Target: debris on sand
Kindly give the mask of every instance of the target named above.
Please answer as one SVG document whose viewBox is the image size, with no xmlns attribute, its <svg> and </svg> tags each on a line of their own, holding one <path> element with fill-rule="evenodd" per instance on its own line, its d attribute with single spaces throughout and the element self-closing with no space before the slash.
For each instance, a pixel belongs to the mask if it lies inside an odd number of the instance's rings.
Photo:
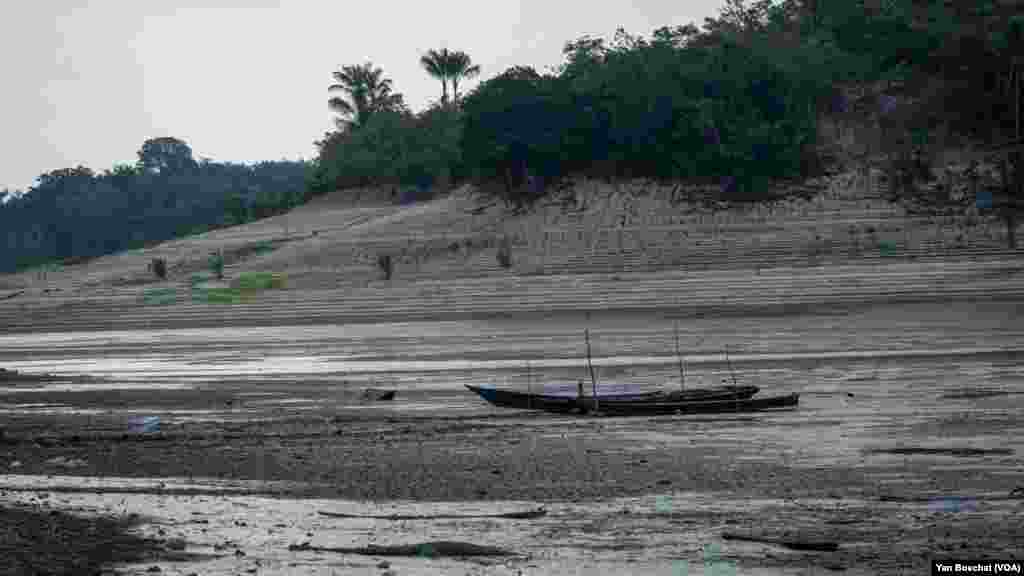
<svg viewBox="0 0 1024 576">
<path fill-rule="evenodd" d="M 307 543 L 289 546 L 289 551 L 310 551 L 379 556 L 436 557 L 506 556 L 511 556 L 517 554 L 500 548 L 455 541 L 433 541 L 418 544 L 385 546 L 375 545 L 370 545 L 363 547 L 318 547 L 312 546 Z"/>
<path fill-rule="evenodd" d="M 444 514 L 432 515 L 358 515 L 320 511 L 319 514 L 325 516 L 339 518 L 379 519 L 390 520 L 423 520 L 446 519 L 481 518 L 527 519 L 532 519 L 542 517 L 548 513 L 542 507 L 535 510 L 495 514 L 461 515 Z"/>
<path fill-rule="evenodd" d="M 952 391 L 944 394 L 939 397 L 941 399 L 972 399 L 999 396 L 1010 395 L 1011 393 L 1005 390 L 989 389 L 973 389 L 975 390 L 963 389 L 965 390 Z"/>
<path fill-rule="evenodd" d="M 387 390 L 372 388 L 368 388 L 361 394 L 361 399 L 369 401 L 389 401 L 394 399 L 397 391 L 392 389 Z"/>
<path fill-rule="evenodd" d="M 128 419 L 129 430 L 134 433 L 149 433 L 159 431 L 160 419 L 158 416 L 147 416 L 145 417 L 133 417 Z"/>
<path fill-rule="evenodd" d="M 834 551 L 838 550 L 839 546 L 838 542 L 828 541 L 820 541 L 806 540 L 791 538 L 780 538 L 747 534 L 742 534 L 730 532 L 724 532 L 721 537 L 726 540 L 740 540 L 771 544 L 781 546 L 795 550 L 814 551 Z"/>
<path fill-rule="evenodd" d="M 61 379 L 61 377 L 50 374 L 28 374 L 22 373 L 16 370 L 10 370 L 0 367 L 0 382 L 20 381 L 29 382 L 51 381 Z"/>
<path fill-rule="evenodd" d="M 63 456 L 58 456 L 45 461 L 45 464 L 54 465 L 69 468 L 74 468 L 84 466 L 88 463 L 84 459 L 78 458 L 70 458 Z"/>
<path fill-rule="evenodd" d="M 1006 448 L 996 448 L 988 449 L 964 447 L 943 448 L 935 447 L 895 447 L 893 448 L 879 448 L 868 450 L 867 453 L 876 454 L 915 455 L 938 455 L 961 456 L 1004 455 L 1012 455 L 1014 450 Z"/>
</svg>

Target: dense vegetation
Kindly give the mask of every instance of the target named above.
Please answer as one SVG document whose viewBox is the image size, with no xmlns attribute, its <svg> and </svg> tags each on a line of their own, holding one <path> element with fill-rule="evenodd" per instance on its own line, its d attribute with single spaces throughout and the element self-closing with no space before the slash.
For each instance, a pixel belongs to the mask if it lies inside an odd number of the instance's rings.
<svg viewBox="0 0 1024 576">
<path fill-rule="evenodd" d="M 863 1 L 787 0 L 783 2 L 728 0 L 719 17 L 706 19 L 702 30 L 693 25 L 656 29 L 649 40 L 619 31 L 611 43 L 585 36 L 565 46 L 566 63 L 555 73 L 542 74 L 529 67 L 513 67 L 477 85 L 462 101 L 449 101 L 444 87 L 441 104 L 417 116 L 401 107 L 374 109 L 320 142 L 318 191 L 368 183 L 397 185 L 435 182 L 443 174 L 456 180 L 467 178 L 512 204 L 523 204 L 548 193 L 552 183 L 567 176 L 647 177 L 720 183 L 724 196 L 757 200 L 768 197 L 772 180 L 809 176 L 821 168 L 815 142 L 821 117 L 856 116 L 861 123 L 878 123 L 884 132 L 883 150 L 889 159 L 889 175 L 899 193 L 912 194 L 915 181 L 928 176 L 921 160 L 941 134 L 963 136 L 985 145 L 1019 135 L 1020 80 L 1024 7 L 1008 1 L 965 3 L 912 0 Z M 422 59 L 431 75 L 460 77 L 470 62 L 464 53 L 434 52 Z M 356 84 L 334 87 L 355 96 L 372 92 L 374 88 Z M 1020 176 L 1013 187 L 1004 182 L 1008 195 L 1020 197 Z M 1021 161 L 1011 155 L 1009 174 L 1020 172 Z M 866 87 L 867 98 L 848 97 Z M 380 82 L 383 72 L 366 65 Z"/>
<path fill-rule="evenodd" d="M 193 161 L 187 145 L 175 139 L 151 139 L 139 152 L 139 164 L 96 175 L 84 168 L 57 170 L 40 176 L 37 185 L 0 209 L 0 222 L 10 248 L 0 258 L 0 269 L 56 257 L 97 255 L 201 228 L 228 224 L 286 209 L 312 194 L 360 186 L 387 186 L 404 203 L 468 179 L 510 204 L 522 205 L 550 193 L 553 184 L 568 176 L 645 177 L 719 183 L 725 197 L 756 200 L 768 197 L 772 181 L 810 175 L 821 169 L 816 140 L 820 118 L 849 116 L 880 125 L 895 191 L 912 195 L 916 181 L 929 176 L 920 159 L 944 135 L 960 136 L 985 145 L 1021 137 L 1024 6 L 1012 1 L 840 0 L 727 0 L 719 16 L 697 25 L 658 28 L 648 40 L 619 31 L 611 42 L 587 36 L 565 44 L 565 63 L 552 74 L 518 66 L 491 77 L 460 98 L 459 82 L 481 73 L 464 51 L 432 50 L 419 59 L 424 71 L 442 82 L 441 99 L 423 112 L 412 113 L 383 71 L 370 63 L 346 66 L 335 73 L 328 107 L 339 114 L 336 130 L 323 135 L 314 163 L 272 162 L 250 167 Z M 1019 151 L 1004 157 L 1003 195 L 1013 208 L 1002 211 L 1011 231 L 1015 226 L 1024 168 Z M 868 97 L 849 97 L 865 87 Z"/>
<path fill-rule="evenodd" d="M 55 170 L 39 176 L 32 188 L 8 201 L 0 210 L 0 229 L 7 249 L 0 253 L 0 271 L 8 271 L 57 259 L 86 258 L 134 248 L 209 229 L 234 224 L 284 211 L 302 202 L 309 168 L 305 163 L 285 161 L 260 163 L 252 166 L 193 160 L 190 148 L 182 141 L 171 137 L 146 140 L 140 151 L 138 164 L 117 166 L 99 175 L 84 167 Z"/>
</svg>

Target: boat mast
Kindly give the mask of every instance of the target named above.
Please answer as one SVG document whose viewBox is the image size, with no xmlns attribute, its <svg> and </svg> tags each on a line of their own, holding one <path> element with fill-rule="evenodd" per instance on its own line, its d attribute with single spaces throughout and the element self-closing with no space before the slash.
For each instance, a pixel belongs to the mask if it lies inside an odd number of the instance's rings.
<svg viewBox="0 0 1024 576">
<path fill-rule="evenodd" d="M 528 399 L 528 405 L 529 409 L 532 409 L 532 381 L 529 361 L 526 362 L 528 385 L 528 390 L 529 394 Z"/>
<path fill-rule="evenodd" d="M 596 386 L 596 378 L 592 363 L 591 352 L 591 348 L 589 336 L 589 327 L 585 326 L 585 334 L 587 358 L 589 370 L 592 382 L 592 392 L 594 399 L 595 412 L 598 408 L 598 404 Z M 586 316 L 589 323 L 589 311 Z"/>
<path fill-rule="evenodd" d="M 685 387 L 685 372 L 683 360 L 680 354 L 679 345 L 678 321 L 675 321 L 674 326 L 675 346 L 680 376 L 680 380 L 681 392 Z"/>
<path fill-rule="evenodd" d="M 735 374 L 732 368 L 731 362 L 729 358 L 727 344 L 725 347 L 724 345 L 726 359 L 732 378 L 734 386 L 737 385 L 736 381 Z"/>
</svg>

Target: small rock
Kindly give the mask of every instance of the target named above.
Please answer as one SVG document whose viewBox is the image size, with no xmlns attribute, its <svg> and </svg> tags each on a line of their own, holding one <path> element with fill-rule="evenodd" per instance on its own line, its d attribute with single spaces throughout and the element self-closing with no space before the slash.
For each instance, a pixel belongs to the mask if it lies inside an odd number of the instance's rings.
<svg viewBox="0 0 1024 576">
<path fill-rule="evenodd" d="M 244 551 L 240 550 L 236 550 L 234 554 L 237 557 L 242 557 L 246 555 Z"/>
<path fill-rule="evenodd" d="M 387 561 L 382 561 L 377 564 L 377 568 L 382 569 L 386 569 L 390 567 L 390 563 Z"/>
<path fill-rule="evenodd" d="M 158 573 L 162 572 L 161 568 L 158 566 L 152 566 L 147 569 L 147 573 Z"/>
<path fill-rule="evenodd" d="M 16 460 L 17 461 L 13 461 L 10 465 L 11 468 L 18 468 L 22 466 L 22 464 L 21 462 Z"/>
<path fill-rule="evenodd" d="M 167 548 L 173 550 L 184 550 L 186 547 L 186 540 L 179 538 L 174 539 L 170 540 L 166 543 Z"/>
</svg>

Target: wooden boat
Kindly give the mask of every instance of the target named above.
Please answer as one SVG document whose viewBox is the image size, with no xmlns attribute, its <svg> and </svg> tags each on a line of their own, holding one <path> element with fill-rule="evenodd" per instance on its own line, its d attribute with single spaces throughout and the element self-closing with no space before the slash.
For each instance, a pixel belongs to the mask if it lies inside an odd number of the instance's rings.
<svg viewBox="0 0 1024 576">
<path fill-rule="evenodd" d="M 598 397 L 597 410 L 603 414 L 624 416 L 637 415 L 718 413 L 758 411 L 798 406 L 799 394 L 764 398 L 740 397 L 730 398 L 664 401 L 664 393 L 655 392 L 649 394 L 639 395 Z M 531 395 L 518 392 L 504 391 L 467 385 L 468 388 L 492 404 L 503 407 L 528 408 L 559 413 L 571 413 L 583 409 L 591 411 L 594 407 L 593 397 L 584 397 L 580 403 L 577 398 L 565 396 Z M 743 386 L 742 394 L 748 392 L 754 386 Z"/>
<path fill-rule="evenodd" d="M 794 393 L 788 395 L 763 398 L 752 398 L 725 400 L 669 402 L 656 402 L 606 403 L 599 399 L 597 406 L 598 412 L 609 415 L 624 416 L 656 415 L 661 414 L 707 414 L 737 412 L 749 412 L 797 407 L 799 400 L 799 394 Z M 588 398 L 585 404 L 588 409 L 593 408 L 593 403 Z"/>
<path fill-rule="evenodd" d="M 704 388 L 667 392 L 660 391 L 635 394 L 618 394 L 598 397 L 599 408 L 606 404 L 617 406 L 639 403 L 671 403 L 745 399 L 754 396 L 760 389 L 755 386 L 721 386 L 710 388 Z M 560 396 L 532 394 L 466 385 L 468 389 L 474 392 L 490 403 L 500 407 L 543 410 L 557 412 L 569 412 L 579 409 L 580 405 L 576 396 Z M 593 397 L 583 397 L 584 406 L 590 405 Z"/>
</svg>

